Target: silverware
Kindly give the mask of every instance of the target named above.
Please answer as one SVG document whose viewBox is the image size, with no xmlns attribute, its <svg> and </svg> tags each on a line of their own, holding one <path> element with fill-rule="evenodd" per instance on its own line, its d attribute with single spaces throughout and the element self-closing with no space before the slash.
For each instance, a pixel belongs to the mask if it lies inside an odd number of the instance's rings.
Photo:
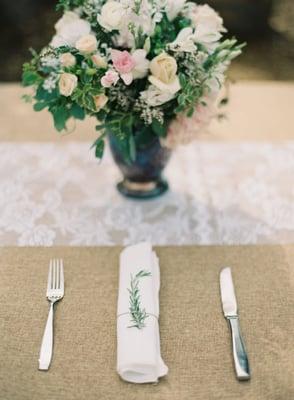
<svg viewBox="0 0 294 400">
<path fill-rule="evenodd" d="M 48 277 L 47 290 L 46 296 L 50 304 L 50 308 L 48 317 L 42 341 L 39 360 L 39 370 L 48 370 L 51 362 L 52 357 L 53 345 L 53 330 L 54 308 L 54 304 L 63 298 L 64 294 L 64 281 L 63 264 L 63 260 L 54 259 L 50 260 Z"/>
<path fill-rule="evenodd" d="M 248 358 L 243 339 L 241 334 L 237 309 L 237 303 L 234 288 L 231 272 L 231 268 L 225 268 L 221 271 L 220 278 L 220 284 L 222 304 L 224 315 L 227 320 L 228 320 L 230 328 L 232 340 L 233 356 L 236 374 L 238 380 L 250 380 L 250 372 Z"/>
</svg>

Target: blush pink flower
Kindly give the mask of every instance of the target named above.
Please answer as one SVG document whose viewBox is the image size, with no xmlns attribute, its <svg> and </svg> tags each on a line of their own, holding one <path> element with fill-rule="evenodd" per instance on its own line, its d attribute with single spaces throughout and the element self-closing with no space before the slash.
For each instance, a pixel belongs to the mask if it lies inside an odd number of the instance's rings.
<svg viewBox="0 0 294 400">
<path fill-rule="evenodd" d="M 127 85 L 131 84 L 133 80 L 133 76 L 132 71 L 136 65 L 136 61 L 128 51 L 111 50 L 111 57 L 113 64 L 116 70 L 120 75 L 122 79 L 125 83 Z"/>
<path fill-rule="evenodd" d="M 121 74 L 130 73 L 135 66 L 135 61 L 130 53 L 127 51 L 112 50 L 111 52 L 111 56 L 113 64 L 116 70 Z"/>
<path fill-rule="evenodd" d="M 204 98 L 206 104 L 199 104 L 196 108 L 192 117 L 188 117 L 184 114 L 178 114 L 176 118 L 172 121 L 169 127 L 168 132 L 166 137 L 161 139 L 161 144 L 165 147 L 172 149 L 176 148 L 179 145 L 184 145 L 188 144 L 197 138 L 198 135 L 206 131 L 212 119 L 217 116 L 216 100 L 214 96 Z"/>
<path fill-rule="evenodd" d="M 107 88 L 111 87 L 111 86 L 116 84 L 119 79 L 119 76 L 117 72 L 112 70 L 108 70 L 105 74 L 101 79 L 101 83 L 103 87 Z"/>
</svg>

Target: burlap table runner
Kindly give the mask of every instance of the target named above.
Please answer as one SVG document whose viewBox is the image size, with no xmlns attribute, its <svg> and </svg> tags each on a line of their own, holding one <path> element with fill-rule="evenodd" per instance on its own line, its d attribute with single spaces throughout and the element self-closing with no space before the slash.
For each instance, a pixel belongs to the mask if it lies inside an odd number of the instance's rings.
<svg viewBox="0 0 294 400">
<path fill-rule="evenodd" d="M 0 253 L 0 400 L 76 400 L 151 400 L 200 400 L 229 399 L 294 400 L 294 352 L 293 348 L 294 316 L 294 283 L 292 270 L 294 263 L 294 247 L 266 246 L 224 247 L 173 247 L 157 248 L 161 267 L 161 309 L 160 326 L 163 357 L 170 369 L 168 377 L 161 380 L 158 385 L 133 385 L 121 381 L 116 373 L 116 310 L 119 248 L 1 248 Z M 226 322 L 222 315 L 219 293 L 219 271 L 224 264 L 232 266 L 240 312 L 242 329 L 248 349 L 252 372 L 251 382 L 240 383 L 236 381 L 232 364 L 230 336 Z M 38 356 L 48 308 L 45 296 L 48 262 L 51 257 L 63 257 L 65 264 L 66 291 L 63 301 L 57 305 L 55 320 L 55 351 L 51 369 L 47 372 L 38 372 Z"/>
<path fill-rule="evenodd" d="M 278 141 L 294 139 L 293 111 L 294 95 L 294 82 L 242 80 L 230 86 L 230 100 L 228 106 L 221 111 L 226 113 L 227 118 L 220 121 L 215 120 L 210 127 L 209 134 L 199 135 L 198 139 L 239 141 L 264 140 Z M 0 141 L 8 141 L 17 142 L 21 141 L 56 142 L 62 143 L 66 141 L 96 141 L 97 135 L 95 128 L 96 122 L 94 118 L 87 118 L 83 121 L 76 121 L 76 123 L 69 123 L 69 131 L 76 127 L 73 133 L 66 136 L 55 133 L 52 117 L 47 110 L 39 113 L 34 112 L 32 106 L 21 100 L 21 96 L 25 93 L 31 93 L 31 91 L 24 88 L 17 84 L 0 84 Z"/>
</svg>

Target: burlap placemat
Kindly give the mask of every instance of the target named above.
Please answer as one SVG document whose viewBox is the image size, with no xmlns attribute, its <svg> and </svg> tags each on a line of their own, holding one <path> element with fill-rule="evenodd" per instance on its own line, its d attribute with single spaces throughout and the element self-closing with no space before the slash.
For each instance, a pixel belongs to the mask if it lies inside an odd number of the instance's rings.
<svg viewBox="0 0 294 400">
<path fill-rule="evenodd" d="M 1 248 L 0 254 L 0 400 L 6 400 L 93 400 L 212 400 L 216 399 L 231 400 L 294 400 L 294 352 L 293 348 L 294 316 L 294 282 L 292 269 L 294 264 L 294 247 L 267 246 L 259 247 L 157 247 L 161 268 L 161 313 L 160 322 L 162 355 L 170 370 L 169 375 L 156 385 L 133 385 L 121 381 L 116 373 L 116 310 L 119 248 Z M 236 381 L 233 369 L 229 331 L 222 314 L 219 293 L 219 271 L 224 264 L 232 267 L 239 306 L 242 329 L 247 346 L 252 372 L 252 381 L 240 383 Z M 37 368 L 40 345 L 48 310 L 48 305 L 45 298 L 48 262 L 51 257 L 63 257 L 65 264 L 66 293 L 63 301 L 57 305 L 55 319 L 55 342 L 53 363 L 49 372 L 39 372 Z"/>
<path fill-rule="evenodd" d="M 230 86 L 229 101 L 228 107 L 222 110 L 228 118 L 213 121 L 207 134 L 198 135 L 198 139 L 211 140 L 248 141 L 263 140 L 277 141 L 294 139 L 293 111 L 294 95 L 294 82 L 260 81 L 244 80 Z M 96 122 L 94 118 L 87 118 L 83 121 L 70 122 L 68 128 L 72 134 L 66 135 L 57 134 L 54 129 L 52 117 L 46 110 L 39 113 L 34 112 L 32 105 L 28 104 L 21 100 L 21 96 L 25 93 L 31 93 L 30 89 L 26 89 L 17 84 L 0 84 L 0 141 L 24 142 L 29 141 L 45 142 L 47 141 L 61 143 L 69 141 L 96 141 L 97 135 L 95 128 Z"/>
</svg>

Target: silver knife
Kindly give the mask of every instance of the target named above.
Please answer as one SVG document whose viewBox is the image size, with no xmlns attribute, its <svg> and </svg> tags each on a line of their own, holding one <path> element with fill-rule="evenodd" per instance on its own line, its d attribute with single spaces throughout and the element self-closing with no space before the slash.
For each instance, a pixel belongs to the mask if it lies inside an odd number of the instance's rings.
<svg viewBox="0 0 294 400">
<path fill-rule="evenodd" d="M 225 268 L 221 271 L 220 278 L 220 284 L 222 305 L 225 318 L 229 321 L 230 329 L 232 338 L 233 354 L 235 369 L 238 380 L 250 380 L 250 372 L 248 358 L 245 347 L 242 337 L 240 329 L 239 320 L 237 309 L 237 304 L 231 272 L 231 268 Z"/>
</svg>

